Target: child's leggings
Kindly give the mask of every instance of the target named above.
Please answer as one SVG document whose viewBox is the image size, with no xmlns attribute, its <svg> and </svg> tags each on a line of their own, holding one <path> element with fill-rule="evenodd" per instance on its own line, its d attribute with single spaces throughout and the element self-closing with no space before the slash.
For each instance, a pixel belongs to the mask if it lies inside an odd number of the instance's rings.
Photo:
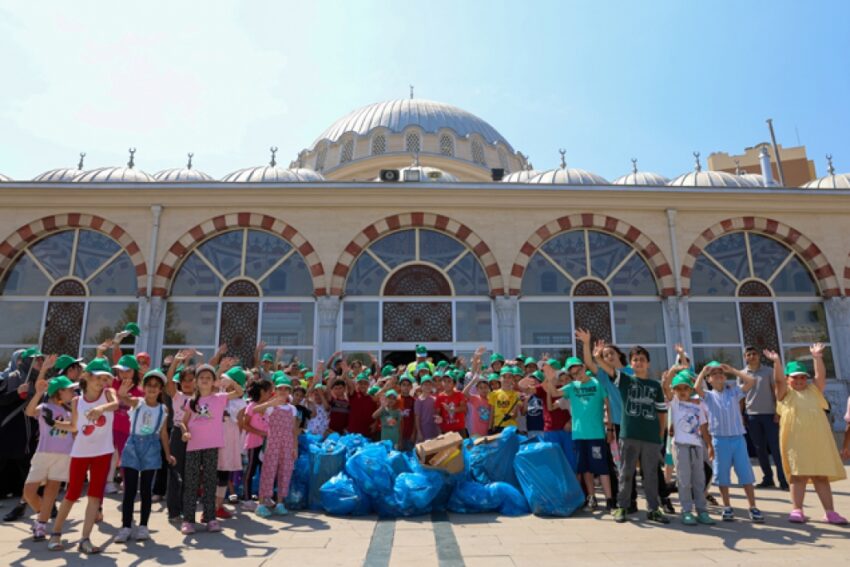
<svg viewBox="0 0 850 567">
<path fill-rule="evenodd" d="M 277 408 L 269 415 L 269 430 L 260 478 L 259 497 L 261 503 L 272 497 L 274 490 L 274 484 L 277 479 L 277 490 L 278 500 L 282 502 L 288 494 L 291 477 L 294 468 L 295 458 L 293 454 L 295 447 L 295 442 L 293 434 L 294 417 L 290 412 Z"/>
<path fill-rule="evenodd" d="M 261 462 L 259 457 L 262 450 L 262 446 L 252 448 L 247 450 L 247 462 L 242 481 L 243 485 L 243 490 L 242 499 L 245 501 L 250 501 L 252 494 L 252 486 L 253 478 L 258 470 L 261 466 Z"/>
<path fill-rule="evenodd" d="M 194 523 L 198 488 L 202 489 L 203 516 L 202 520 L 206 523 L 215 519 L 215 503 L 217 476 L 218 448 L 193 451 L 187 451 L 185 464 L 183 488 L 183 517 L 186 522 Z"/>
<path fill-rule="evenodd" d="M 138 490 L 140 492 L 141 504 L 141 509 L 140 526 L 147 526 L 151 511 L 152 503 L 152 494 L 153 482 L 156 470 L 149 470 L 139 471 L 133 468 L 123 467 L 124 489 L 122 503 L 122 527 L 129 528 L 132 526 L 132 520 L 135 497 Z"/>
</svg>

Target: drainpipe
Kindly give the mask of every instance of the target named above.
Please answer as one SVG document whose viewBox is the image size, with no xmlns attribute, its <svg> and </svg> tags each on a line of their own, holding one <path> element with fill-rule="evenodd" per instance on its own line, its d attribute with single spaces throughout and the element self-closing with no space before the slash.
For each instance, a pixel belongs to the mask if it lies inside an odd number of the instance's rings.
<svg viewBox="0 0 850 567">
<path fill-rule="evenodd" d="M 681 277 L 678 253 L 676 229 L 676 215 L 677 211 L 674 209 L 666 209 L 667 216 L 669 237 L 671 244 L 671 258 L 674 275 L 675 287 L 677 298 L 682 295 Z"/>
<path fill-rule="evenodd" d="M 669 319 L 673 325 L 673 336 L 668 338 L 671 342 L 675 342 L 686 344 L 685 312 L 685 304 L 682 295 L 682 289 L 680 267 L 678 252 L 676 228 L 676 209 L 666 209 L 669 239 L 671 244 L 671 258 L 675 287 L 675 297 L 670 297 L 666 298 L 666 305 Z"/>
<path fill-rule="evenodd" d="M 143 327 L 146 339 L 145 344 L 146 350 L 150 351 L 153 345 L 147 344 L 151 337 L 150 321 L 151 317 L 151 308 L 153 283 L 156 266 L 157 248 L 161 214 L 163 209 L 162 205 L 156 204 L 151 206 L 151 210 L 153 218 L 149 259 L 149 267 L 147 275 L 145 298 L 145 305 L 143 321 Z"/>
</svg>

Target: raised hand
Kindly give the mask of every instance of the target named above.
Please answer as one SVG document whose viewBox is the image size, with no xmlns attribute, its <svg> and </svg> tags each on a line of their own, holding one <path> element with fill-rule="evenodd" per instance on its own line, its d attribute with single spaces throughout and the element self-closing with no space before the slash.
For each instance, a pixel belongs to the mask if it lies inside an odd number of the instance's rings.
<svg viewBox="0 0 850 567">
<path fill-rule="evenodd" d="M 58 357 L 59 356 L 55 354 L 51 354 L 46 357 L 44 362 L 42 368 L 46 370 L 53 368 Z"/>
<path fill-rule="evenodd" d="M 216 355 L 221 356 L 223 356 L 228 350 L 228 346 L 226 343 L 221 343 L 216 351 Z"/>
<path fill-rule="evenodd" d="M 813 358 L 817 359 L 818 358 L 822 358 L 826 346 L 822 343 L 815 343 L 809 347 L 810 352 Z"/>
<path fill-rule="evenodd" d="M 37 380 L 35 383 L 35 388 L 37 396 L 41 396 L 47 391 L 49 384 L 47 380 Z"/>
<path fill-rule="evenodd" d="M 576 339 L 580 341 L 585 344 L 591 344 L 591 334 L 589 330 L 583 329 L 576 329 L 575 334 Z"/>
<path fill-rule="evenodd" d="M 601 340 L 597 340 L 594 345 L 592 354 L 596 358 L 601 358 L 605 347 L 605 341 Z"/>
<path fill-rule="evenodd" d="M 678 343 L 674 345 L 674 349 L 676 353 L 682 356 L 685 356 L 685 351 L 684 346 L 680 343 Z"/>
<path fill-rule="evenodd" d="M 774 351 L 767 349 L 766 348 L 763 352 L 763 356 L 769 360 L 775 363 L 779 363 L 780 362 L 780 358 L 778 353 Z"/>
</svg>

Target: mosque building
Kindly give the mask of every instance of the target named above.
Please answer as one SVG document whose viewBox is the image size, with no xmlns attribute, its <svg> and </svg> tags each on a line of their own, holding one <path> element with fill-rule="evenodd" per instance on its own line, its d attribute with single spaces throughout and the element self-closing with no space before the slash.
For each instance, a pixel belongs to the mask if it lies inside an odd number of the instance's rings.
<svg viewBox="0 0 850 567">
<path fill-rule="evenodd" d="M 642 170 L 634 159 L 629 171 L 613 181 L 574 166 L 562 150 L 558 166 L 540 171 L 487 121 L 451 105 L 412 97 L 363 106 L 333 123 L 285 166 L 272 148 L 269 164 L 243 168 L 216 180 L 192 164 L 148 174 L 132 149 L 127 165 L 86 170 L 82 158 L 77 168 L 55 168 L 26 181 L 0 176 L 0 321 L 0 363 L 5 364 L 14 349 L 38 343 L 44 352 L 92 356 L 97 345 L 134 320 L 143 331 L 128 348 L 152 353 L 153 360 L 190 345 L 210 354 L 223 342 L 246 364 L 252 364 L 258 341 L 309 363 L 338 351 L 379 353 L 381 360 L 410 360 L 416 344 L 425 344 L 434 358 L 468 355 L 480 345 L 505 354 L 565 356 L 576 351 L 575 329 L 582 328 L 625 349 L 638 344 L 648 347 L 657 373 L 671 363 L 674 343 L 684 343 L 697 365 L 716 358 L 741 367 L 743 345 L 779 350 L 785 358 L 811 363 L 808 347 L 814 341 L 827 343 L 828 391 L 835 426 L 839 426 L 850 387 L 850 248 L 845 228 L 850 222 L 850 174 L 837 174 L 830 161 L 827 175 L 797 187 L 780 187 L 771 172 L 767 145 L 759 150 L 766 169 L 737 174 L 703 169 L 698 153 L 692 170 L 673 178 Z"/>
</svg>

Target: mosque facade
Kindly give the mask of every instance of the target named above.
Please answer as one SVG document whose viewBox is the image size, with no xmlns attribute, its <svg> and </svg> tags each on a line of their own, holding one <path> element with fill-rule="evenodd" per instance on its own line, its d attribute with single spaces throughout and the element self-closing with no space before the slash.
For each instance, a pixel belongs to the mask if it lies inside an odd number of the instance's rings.
<svg viewBox="0 0 850 567">
<path fill-rule="evenodd" d="M 326 358 L 334 351 L 379 353 L 381 359 L 404 361 L 420 343 L 437 358 L 469 354 L 479 345 L 506 354 L 566 356 L 576 351 L 575 328 L 624 347 L 647 346 L 656 372 L 670 364 L 674 344 L 683 342 L 697 365 L 716 358 L 741 367 L 744 344 L 777 350 L 784 358 L 810 363 L 809 343 L 826 342 L 832 415 L 838 428 L 850 387 L 850 174 L 830 173 L 801 187 L 779 187 L 766 168 L 765 175 L 704 171 L 697 154 L 693 170 L 672 179 L 636 167 L 615 181 L 569 165 L 563 152 L 559 167 L 536 172 L 526 157 L 485 120 L 448 104 L 411 98 L 362 106 L 331 125 L 285 166 L 272 148 L 269 164 L 237 170 L 218 181 L 191 165 L 146 174 L 131 151 L 128 165 L 87 170 L 83 167 L 52 169 L 27 181 L 0 176 L 0 311 L 0 363 L 18 348 L 38 343 L 44 351 L 89 356 L 128 321 L 137 321 L 143 333 L 126 347 L 150 352 L 155 360 L 188 345 L 210 354 L 223 342 L 248 365 L 258 342 L 307 362 Z"/>
</svg>

